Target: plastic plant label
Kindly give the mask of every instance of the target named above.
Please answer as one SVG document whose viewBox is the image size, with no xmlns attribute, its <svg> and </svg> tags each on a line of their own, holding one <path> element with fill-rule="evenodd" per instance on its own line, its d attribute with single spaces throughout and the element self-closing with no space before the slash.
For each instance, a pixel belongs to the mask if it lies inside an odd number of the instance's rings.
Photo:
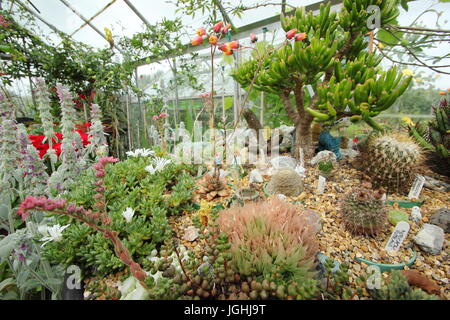
<svg viewBox="0 0 450 320">
<path fill-rule="evenodd" d="M 324 192 L 326 180 L 326 178 L 322 176 L 319 176 L 318 184 L 318 188 L 317 189 L 319 193 L 319 194 L 323 194 Z"/>
<path fill-rule="evenodd" d="M 409 231 L 410 227 L 409 223 L 408 223 L 404 221 L 399 221 L 401 222 L 398 222 L 385 247 L 386 252 L 387 251 L 397 251 L 399 250 Z"/>
<path fill-rule="evenodd" d="M 387 197 L 386 193 L 384 193 L 381 198 L 381 200 L 384 204 L 386 202 L 387 198 Z"/>
<path fill-rule="evenodd" d="M 313 89 L 311 85 L 306 85 L 306 87 L 311 98 L 312 96 L 313 98 L 314 94 L 315 94 Z"/>
<path fill-rule="evenodd" d="M 300 147 L 299 151 L 300 159 L 300 166 L 303 167 L 304 167 L 304 153 L 303 148 Z"/>
<path fill-rule="evenodd" d="M 408 196 L 409 199 L 418 199 L 425 182 L 425 178 L 423 176 L 419 175 L 417 175 L 413 183 L 409 193 Z"/>
</svg>

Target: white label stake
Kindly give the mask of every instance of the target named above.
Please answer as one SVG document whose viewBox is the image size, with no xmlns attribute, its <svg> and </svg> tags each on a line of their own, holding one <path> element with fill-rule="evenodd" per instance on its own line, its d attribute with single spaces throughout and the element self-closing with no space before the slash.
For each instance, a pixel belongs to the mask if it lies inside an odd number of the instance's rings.
<svg viewBox="0 0 450 320">
<path fill-rule="evenodd" d="M 410 227 L 409 223 L 408 223 L 404 221 L 401 221 L 397 223 L 396 227 L 393 232 L 386 245 L 385 248 L 386 251 L 397 251 L 399 250 L 409 231 Z"/>
<path fill-rule="evenodd" d="M 318 185 L 318 189 L 317 187 L 319 194 L 323 194 L 324 192 L 326 180 L 326 178 L 322 176 L 319 176 Z"/>
<path fill-rule="evenodd" d="M 419 175 L 417 175 L 413 183 L 408 196 L 409 199 L 418 199 L 425 182 L 425 178 L 423 176 Z"/>
</svg>

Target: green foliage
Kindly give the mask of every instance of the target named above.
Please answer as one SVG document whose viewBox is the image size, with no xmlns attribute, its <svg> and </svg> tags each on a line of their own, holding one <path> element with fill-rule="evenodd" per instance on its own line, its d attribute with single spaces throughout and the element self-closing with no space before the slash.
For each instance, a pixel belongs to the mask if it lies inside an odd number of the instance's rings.
<svg viewBox="0 0 450 320">
<path fill-rule="evenodd" d="M 383 283 L 381 289 L 366 289 L 374 300 L 440 300 L 437 296 L 427 294 L 427 293 L 420 289 L 415 289 L 411 288 L 405 276 L 401 274 L 401 272 L 397 270 L 391 272 L 391 277 L 389 281 Z"/>
<path fill-rule="evenodd" d="M 335 267 L 335 263 L 333 259 L 327 259 L 324 265 L 325 269 L 324 279 L 321 284 L 320 291 L 324 299 L 329 300 L 349 299 L 353 296 L 353 292 L 350 286 L 349 278 L 348 265 L 344 263 L 340 265 L 339 270 L 332 272 Z"/>
<path fill-rule="evenodd" d="M 435 118 L 427 124 L 419 122 L 414 125 L 409 125 L 409 134 L 425 149 L 431 151 L 433 156 L 439 167 L 446 168 L 450 166 L 450 103 L 448 99 L 443 99 L 438 107 L 434 108 L 434 112 Z M 445 169 L 443 171 L 445 174 Z"/>
<path fill-rule="evenodd" d="M 333 162 L 331 161 L 322 161 L 319 163 L 319 167 L 318 167 L 321 173 L 324 177 L 326 177 L 330 175 L 333 169 Z"/>
<path fill-rule="evenodd" d="M 107 168 L 107 173 L 105 177 L 107 209 L 112 219 L 111 229 L 119 232 L 119 236 L 135 260 L 140 263 L 155 249 L 171 236 L 172 231 L 167 218 L 169 214 L 179 214 L 185 210 L 192 210 L 192 192 L 195 187 L 193 176 L 194 168 L 183 165 L 170 164 L 162 170 L 152 175 L 144 169 L 149 164 L 147 157 L 135 157 L 116 164 Z M 79 222 L 71 221 L 67 216 L 55 215 L 58 223 L 65 224 L 72 223 L 71 227 L 66 230 L 62 241 L 48 243 L 45 247 L 45 255 L 52 263 L 76 264 L 84 267 L 88 273 L 103 275 L 122 269 L 124 265 L 115 255 L 111 241 L 98 232 Z M 67 200 L 83 206 L 87 209 L 92 208 L 94 204 L 92 184 L 94 177 L 92 171 L 88 171 L 79 180 L 75 187 L 65 196 Z M 131 223 L 126 222 L 121 213 L 128 207 L 136 211 Z"/>
<path fill-rule="evenodd" d="M 248 88 L 255 77 L 255 89 L 288 97 L 291 92 L 295 92 L 297 109 L 303 109 L 313 116 L 315 121 L 330 124 L 345 116 L 353 116 L 352 121 L 363 120 L 376 129 L 382 129 L 372 118 L 390 107 L 401 94 L 409 87 L 412 77 L 404 77 L 395 67 L 385 72 L 380 69 L 381 56 L 366 52 L 367 43 L 363 36 L 368 32 L 367 21 L 372 13 L 365 11 L 369 5 L 379 5 L 381 9 L 381 20 L 383 25 L 392 22 L 398 15 L 395 1 L 368 1 L 364 0 L 352 1 L 345 0 L 343 9 L 339 14 L 330 10 L 330 4 L 321 6 L 319 14 L 306 13 L 304 8 L 298 8 L 292 17 L 282 16 L 281 23 L 284 30 L 296 29 L 307 34 L 307 38 L 302 41 L 286 42 L 278 48 L 267 50 L 268 54 L 262 54 L 244 63 L 233 73 L 233 77 L 244 87 Z M 310 99 L 309 95 L 303 94 L 305 85 L 311 85 L 315 92 L 315 99 Z M 291 112 L 290 117 L 295 123 L 296 113 L 284 100 L 286 109 Z"/>
</svg>

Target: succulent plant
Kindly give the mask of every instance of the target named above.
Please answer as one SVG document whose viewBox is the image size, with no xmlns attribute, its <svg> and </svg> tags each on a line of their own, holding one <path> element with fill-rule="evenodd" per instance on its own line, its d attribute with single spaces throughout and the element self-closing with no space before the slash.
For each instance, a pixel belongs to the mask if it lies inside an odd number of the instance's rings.
<svg viewBox="0 0 450 320">
<path fill-rule="evenodd" d="M 239 273 L 241 277 L 250 277 L 254 281 L 249 281 L 251 298 L 258 296 L 262 298 L 267 295 L 282 298 L 289 296 L 293 298 L 307 298 L 313 296 L 315 292 L 314 269 L 314 260 L 318 249 L 318 245 L 315 235 L 315 228 L 304 215 L 300 214 L 297 206 L 281 200 L 274 198 L 268 201 L 247 204 L 242 207 L 233 207 L 221 212 L 217 220 L 217 225 L 220 231 L 228 235 L 231 246 L 231 252 L 234 271 Z M 269 286 L 272 282 L 286 287 L 284 289 L 277 286 Z M 260 286 L 258 281 L 262 281 Z"/>
<path fill-rule="evenodd" d="M 347 195 L 342 204 L 341 211 L 342 209 L 344 223 L 347 229 L 354 234 L 369 235 L 375 235 L 385 227 L 387 220 L 387 216 L 384 202 L 381 199 L 382 191 L 374 192 L 376 191 L 370 190 L 367 186 L 363 186 L 360 188 L 354 190 Z"/>
<path fill-rule="evenodd" d="M 449 176 L 449 170 L 447 169 L 450 165 L 450 101 L 447 99 L 443 99 L 438 107 L 434 108 L 435 119 L 427 124 L 419 121 L 415 124 L 411 123 L 409 125 L 409 133 L 423 148 L 432 152 L 434 167 L 433 165 L 435 171 Z"/>
<path fill-rule="evenodd" d="M 197 192 L 201 198 L 210 201 L 217 197 L 221 197 L 228 196 L 229 193 L 226 189 L 226 180 L 222 177 L 218 177 L 208 174 L 207 174 L 198 181 L 198 188 Z"/>
<path fill-rule="evenodd" d="M 381 288 L 369 289 L 368 287 L 367 290 L 371 297 L 375 300 L 439 300 L 438 296 L 428 294 L 424 291 L 420 289 L 414 289 L 409 285 L 406 277 L 399 271 L 395 269 L 391 274 L 390 280 L 382 284 Z"/>
<path fill-rule="evenodd" d="M 382 133 L 371 136 L 367 142 L 366 151 L 363 155 L 363 161 L 365 168 L 365 173 L 371 178 L 373 186 L 377 188 L 382 187 L 386 188 L 388 192 L 394 192 L 403 193 L 409 190 L 411 183 L 414 179 L 415 175 L 423 160 L 423 152 L 420 146 L 408 136 L 400 133 Z"/>
<path fill-rule="evenodd" d="M 333 169 L 333 162 L 331 161 L 321 161 L 318 166 L 320 173 L 323 177 L 327 177 L 331 176 Z"/>
<path fill-rule="evenodd" d="M 293 197 L 297 196 L 302 192 L 304 187 L 303 185 L 303 181 L 301 177 L 298 173 L 291 169 L 282 169 L 275 172 L 267 185 L 267 192 L 270 194 L 282 194 L 288 196 L 293 196 Z"/>
</svg>

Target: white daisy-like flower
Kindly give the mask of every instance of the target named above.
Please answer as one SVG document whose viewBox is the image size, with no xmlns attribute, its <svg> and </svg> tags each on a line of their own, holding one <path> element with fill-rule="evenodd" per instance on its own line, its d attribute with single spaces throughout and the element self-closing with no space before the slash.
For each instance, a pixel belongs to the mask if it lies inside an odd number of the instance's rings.
<svg viewBox="0 0 450 320">
<path fill-rule="evenodd" d="M 125 153 L 130 157 L 137 157 L 141 156 L 143 157 L 154 156 L 155 154 L 155 152 L 149 149 L 137 149 L 134 151 L 129 151 Z"/>
<path fill-rule="evenodd" d="M 157 171 L 161 171 L 165 168 L 164 167 L 171 163 L 171 160 L 169 159 L 159 158 L 155 158 L 153 161 L 154 164 Z"/>
<path fill-rule="evenodd" d="M 131 222 L 133 217 L 135 213 L 134 209 L 127 207 L 125 211 L 122 212 L 122 215 L 125 219 L 127 223 L 129 223 Z"/>
<path fill-rule="evenodd" d="M 171 163 L 171 160 L 158 157 L 153 160 L 153 164 L 150 165 L 145 168 L 145 170 L 151 174 L 155 174 L 156 172 L 161 171 L 169 164 Z"/>
<path fill-rule="evenodd" d="M 145 170 L 151 174 L 157 173 L 155 172 L 157 171 L 155 167 L 152 166 L 154 165 L 150 165 L 146 167 L 145 166 Z"/>
<path fill-rule="evenodd" d="M 45 241 L 42 245 L 42 247 L 49 242 L 52 241 L 58 242 L 62 240 L 63 235 L 62 234 L 63 230 L 64 230 L 70 226 L 70 224 L 68 225 L 62 226 L 58 224 L 55 225 L 50 227 L 40 227 L 39 233 L 40 232 L 42 232 L 46 236 L 40 239 L 40 241 Z"/>
</svg>

